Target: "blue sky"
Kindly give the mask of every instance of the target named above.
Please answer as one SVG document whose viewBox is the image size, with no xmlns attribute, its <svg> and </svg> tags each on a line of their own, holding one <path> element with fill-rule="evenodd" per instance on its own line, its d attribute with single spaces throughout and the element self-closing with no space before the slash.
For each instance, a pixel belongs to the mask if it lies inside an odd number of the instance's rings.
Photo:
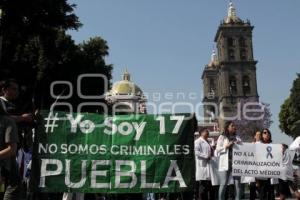
<svg viewBox="0 0 300 200">
<path fill-rule="evenodd" d="M 185 100 L 195 105 L 201 101 L 203 84 L 202 86 L 201 75 L 205 65 L 209 62 L 212 49 L 214 44 L 213 40 L 219 24 L 226 15 L 229 1 L 211 0 L 110 0 L 73 0 L 68 2 L 77 4 L 76 12 L 84 26 L 78 31 L 69 31 L 73 38 L 78 43 L 95 36 L 100 36 L 108 42 L 110 55 L 105 60 L 114 65 L 113 76 L 113 81 L 119 81 L 126 67 L 131 74 L 132 80 L 142 88 L 144 92 L 148 93 L 151 101 L 154 93 L 159 92 L 163 94 L 167 92 L 174 94 L 178 92 L 184 92 L 186 99 L 179 97 L 177 101 Z M 278 114 L 280 110 L 280 106 L 289 94 L 297 72 L 300 73 L 300 25 L 300 1 L 296 0 L 287 1 L 273 0 L 255 0 L 247 1 L 235 0 L 234 3 L 237 10 L 237 15 L 244 20 L 249 19 L 255 27 L 253 33 L 254 57 L 258 60 L 257 71 L 258 90 L 261 101 L 271 104 L 271 109 L 273 122 L 271 130 L 275 142 L 283 142 L 290 143 L 291 139 L 281 133 L 278 127 Z M 188 92 L 198 95 L 196 99 L 187 99 Z"/>
</svg>

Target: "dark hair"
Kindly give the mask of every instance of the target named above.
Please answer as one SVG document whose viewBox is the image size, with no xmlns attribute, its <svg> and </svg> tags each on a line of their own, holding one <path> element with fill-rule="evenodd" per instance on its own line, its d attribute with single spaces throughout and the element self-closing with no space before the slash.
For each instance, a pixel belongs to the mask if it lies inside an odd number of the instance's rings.
<svg viewBox="0 0 300 200">
<path fill-rule="evenodd" d="M 206 128 L 200 128 L 198 132 L 199 132 L 200 136 L 204 131 L 208 131 L 208 129 Z"/>
<path fill-rule="evenodd" d="M 263 130 L 261 131 L 263 135 L 264 131 L 267 131 L 270 136 L 270 140 L 269 141 L 271 144 L 272 140 L 272 135 L 269 129 L 267 128 L 263 128 L 265 129 L 261 129 Z M 263 138 L 262 139 L 263 141 Z"/>
<path fill-rule="evenodd" d="M 7 79 L 5 80 L 0 82 L 0 87 L 2 92 L 3 89 L 6 89 L 12 85 L 12 83 L 18 84 L 18 82 L 14 79 Z"/>
<path fill-rule="evenodd" d="M 230 125 L 231 124 L 235 122 L 231 121 L 226 121 L 224 127 L 224 133 L 223 133 L 227 138 L 229 136 L 229 132 L 228 129 Z"/>
<path fill-rule="evenodd" d="M 283 143 L 282 142 L 282 146 L 286 149 L 288 149 L 288 145 Z"/>
<path fill-rule="evenodd" d="M 260 130 L 256 130 L 253 135 L 253 139 L 252 142 L 257 142 L 255 136 L 256 138 L 256 133 L 259 132 L 261 133 L 261 135 L 260 142 L 262 140 L 262 132 Z"/>
</svg>

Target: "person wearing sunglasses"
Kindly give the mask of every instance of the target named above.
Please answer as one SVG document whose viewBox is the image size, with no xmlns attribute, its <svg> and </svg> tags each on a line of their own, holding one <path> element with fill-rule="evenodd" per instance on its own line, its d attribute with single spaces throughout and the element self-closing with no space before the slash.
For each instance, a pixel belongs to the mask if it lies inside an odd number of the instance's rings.
<svg viewBox="0 0 300 200">
<path fill-rule="evenodd" d="M 275 199 L 274 184 L 277 184 L 278 180 L 278 179 L 263 178 L 259 177 L 256 179 L 258 180 L 259 192 L 259 199 L 262 200 L 273 200 Z M 269 129 L 264 129 L 260 132 L 262 132 L 262 143 L 264 144 L 268 144 L 272 143 L 272 137 L 271 133 Z"/>
</svg>

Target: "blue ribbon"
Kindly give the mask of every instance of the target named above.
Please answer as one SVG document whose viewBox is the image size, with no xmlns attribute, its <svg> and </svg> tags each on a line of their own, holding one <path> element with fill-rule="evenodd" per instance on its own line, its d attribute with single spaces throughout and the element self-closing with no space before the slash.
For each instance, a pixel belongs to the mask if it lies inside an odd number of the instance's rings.
<svg viewBox="0 0 300 200">
<path fill-rule="evenodd" d="M 271 159 L 273 159 L 273 155 L 271 154 L 272 148 L 271 146 L 267 146 L 266 150 L 267 150 L 268 153 L 267 154 L 266 159 L 267 157 L 267 160 L 270 155 Z"/>
</svg>

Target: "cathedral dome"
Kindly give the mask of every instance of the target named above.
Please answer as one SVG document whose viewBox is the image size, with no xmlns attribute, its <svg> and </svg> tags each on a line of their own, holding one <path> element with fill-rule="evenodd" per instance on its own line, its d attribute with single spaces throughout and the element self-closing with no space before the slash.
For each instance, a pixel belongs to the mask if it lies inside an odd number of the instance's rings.
<svg viewBox="0 0 300 200">
<path fill-rule="evenodd" d="M 139 96 L 143 95 L 143 93 L 141 89 L 135 84 L 130 80 L 130 75 L 126 70 L 124 74 L 123 75 L 123 80 L 117 82 L 113 84 L 112 88 L 110 92 L 111 95 L 132 95 Z"/>
<path fill-rule="evenodd" d="M 112 110 L 113 112 L 122 113 L 147 113 L 146 104 L 147 100 L 142 91 L 135 83 L 130 80 L 130 75 L 126 70 L 122 77 L 122 80 L 115 83 L 113 85 L 110 91 L 105 94 L 105 98 L 106 102 L 110 105 L 112 105 Z"/>
<path fill-rule="evenodd" d="M 114 95 L 142 95 L 142 90 L 136 85 L 132 82 L 127 80 L 121 80 L 123 81 L 119 81 L 113 84 L 111 91 L 111 94 Z"/>
</svg>

